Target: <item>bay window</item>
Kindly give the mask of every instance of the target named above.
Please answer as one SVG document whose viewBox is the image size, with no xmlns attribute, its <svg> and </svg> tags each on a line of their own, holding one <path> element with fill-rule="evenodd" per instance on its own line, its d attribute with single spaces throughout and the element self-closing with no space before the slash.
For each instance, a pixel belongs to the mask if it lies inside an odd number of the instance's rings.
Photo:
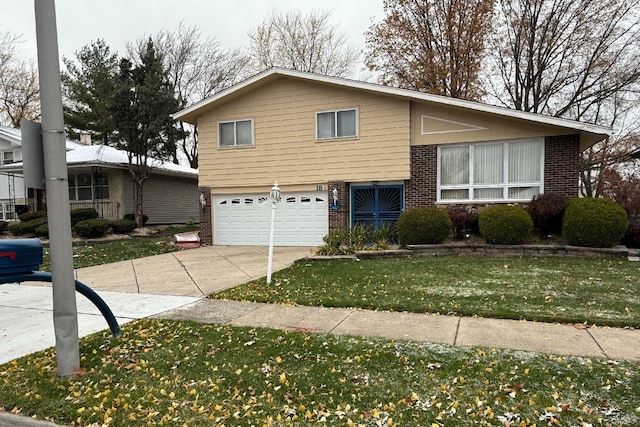
<svg viewBox="0 0 640 427">
<path fill-rule="evenodd" d="M 438 147 L 438 202 L 514 201 L 527 201 L 543 191 L 544 143 L 543 139 L 532 139 L 498 142 L 443 146 Z"/>
</svg>

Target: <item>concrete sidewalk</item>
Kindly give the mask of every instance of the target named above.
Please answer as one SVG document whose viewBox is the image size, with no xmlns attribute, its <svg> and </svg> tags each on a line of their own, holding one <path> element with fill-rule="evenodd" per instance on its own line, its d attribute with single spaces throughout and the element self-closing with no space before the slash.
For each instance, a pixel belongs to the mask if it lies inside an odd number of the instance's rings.
<svg viewBox="0 0 640 427">
<path fill-rule="evenodd" d="M 589 356 L 640 361 L 640 330 L 599 327 L 587 328 L 583 325 L 567 325 L 525 321 L 474 318 L 398 312 L 393 312 L 251 303 L 204 299 L 155 316 L 160 318 L 256 327 L 275 328 L 285 330 L 385 338 L 395 340 L 406 340 L 439 343 L 455 346 L 479 346 L 578 356 Z"/>
</svg>

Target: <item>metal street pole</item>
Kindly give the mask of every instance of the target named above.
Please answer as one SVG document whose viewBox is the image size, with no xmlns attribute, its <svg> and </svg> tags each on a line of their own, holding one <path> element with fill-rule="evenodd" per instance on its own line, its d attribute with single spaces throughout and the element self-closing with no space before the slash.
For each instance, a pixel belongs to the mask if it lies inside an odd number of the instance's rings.
<svg viewBox="0 0 640 427">
<path fill-rule="evenodd" d="M 270 192 L 270 198 L 272 202 L 270 230 L 269 248 L 268 261 L 267 276 L 266 283 L 269 284 L 271 283 L 272 269 L 273 257 L 274 235 L 275 227 L 276 205 L 280 200 L 280 190 L 276 181 Z"/>
<path fill-rule="evenodd" d="M 52 276 L 53 300 L 53 318 L 55 334 L 55 344 L 58 376 L 66 377 L 76 375 L 80 367 L 77 311 L 73 265 L 68 184 L 64 127 L 56 21 L 54 0 L 34 0 L 35 12 L 42 123 L 42 131 L 45 178 Z"/>
</svg>

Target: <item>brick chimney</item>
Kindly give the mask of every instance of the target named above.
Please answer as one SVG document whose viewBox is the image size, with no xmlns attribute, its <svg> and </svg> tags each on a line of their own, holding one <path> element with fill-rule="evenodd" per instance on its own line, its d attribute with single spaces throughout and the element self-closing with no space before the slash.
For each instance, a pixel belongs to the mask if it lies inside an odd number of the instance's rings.
<svg viewBox="0 0 640 427">
<path fill-rule="evenodd" d="M 91 136 L 89 133 L 85 132 L 84 132 L 80 134 L 80 143 L 86 145 L 92 145 Z"/>
</svg>

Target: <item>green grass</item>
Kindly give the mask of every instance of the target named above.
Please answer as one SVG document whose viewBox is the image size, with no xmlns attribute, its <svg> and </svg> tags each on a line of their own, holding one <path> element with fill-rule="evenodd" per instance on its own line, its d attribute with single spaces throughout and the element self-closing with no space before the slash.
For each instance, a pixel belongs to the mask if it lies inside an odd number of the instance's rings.
<svg viewBox="0 0 640 427">
<path fill-rule="evenodd" d="M 211 296 L 212 298 L 331 307 L 354 307 L 367 309 L 433 313 L 496 318 L 522 319 L 552 322 L 640 327 L 640 264 L 617 258 L 563 258 L 443 256 L 376 260 L 339 260 L 302 262 L 274 274 L 271 285 L 266 285 L 264 279 L 256 280 Z"/>
<path fill-rule="evenodd" d="M 112 338 L 106 333 L 95 334 L 81 341 L 82 374 L 76 379 L 56 379 L 53 349 L 0 366 L 0 409 L 74 425 L 131 426 L 166 425 L 172 426 L 325 425 L 397 426 L 539 425 L 586 426 L 590 425 L 631 426 L 640 424 L 640 366 L 636 363 L 476 348 L 455 348 L 439 345 L 258 329 L 146 319 L 125 325 L 123 338 Z"/>
<path fill-rule="evenodd" d="M 102 241 L 98 240 L 74 242 L 73 247 L 74 267 L 78 268 L 111 263 L 126 260 L 161 254 L 178 250 L 178 249 L 173 243 L 173 235 L 177 233 L 192 231 L 200 229 L 197 225 L 193 226 L 186 225 L 169 227 L 162 231 L 146 237 L 136 237 L 117 240 L 106 240 Z M 48 250 L 45 250 L 44 262 L 41 267 L 41 271 L 50 271 L 51 265 Z"/>
</svg>

